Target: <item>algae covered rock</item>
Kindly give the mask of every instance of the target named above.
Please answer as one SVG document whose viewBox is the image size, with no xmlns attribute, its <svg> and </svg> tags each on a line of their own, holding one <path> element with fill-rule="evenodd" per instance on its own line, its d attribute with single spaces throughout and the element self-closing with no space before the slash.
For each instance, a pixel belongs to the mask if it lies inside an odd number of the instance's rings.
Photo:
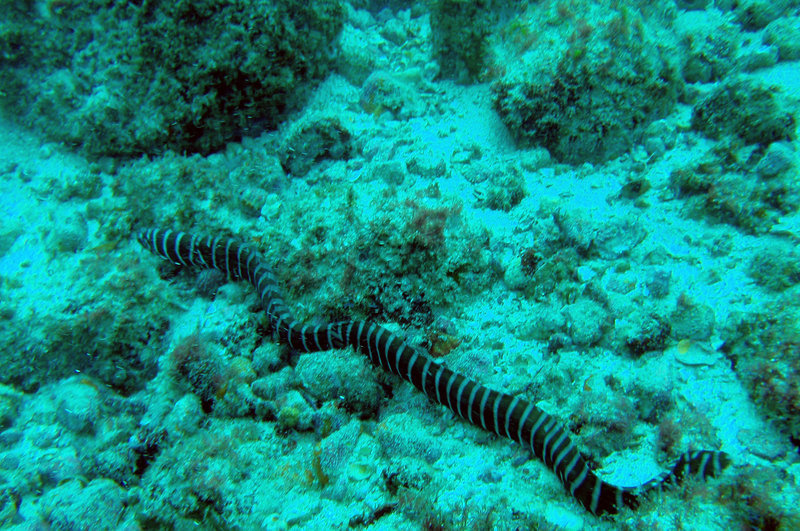
<svg viewBox="0 0 800 531">
<path fill-rule="evenodd" d="M 316 163 L 326 160 L 339 160 L 349 158 L 352 149 L 350 132 L 344 127 L 339 119 L 334 116 L 312 114 L 301 119 L 290 128 L 280 148 L 279 158 L 282 166 L 286 172 L 294 176 L 302 177 L 309 173 Z"/>
<path fill-rule="evenodd" d="M 640 139 L 648 123 L 668 115 L 684 88 L 678 66 L 669 50 L 670 37 L 651 25 L 637 9 L 626 6 L 615 8 L 601 4 L 592 4 L 585 16 L 555 14 L 542 22 L 557 29 L 537 37 L 531 50 L 513 63 L 502 65 L 506 73 L 493 85 L 495 106 L 506 126 L 521 144 L 544 146 L 557 161 L 575 164 L 605 161 L 621 155 Z"/>
<path fill-rule="evenodd" d="M 722 334 L 725 342 L 722 349 L 755 404 L 783 431 L 791 437 L 795 446 L 800 446 L 800 361 L 796 351 L 800 345 L 800 307 L 797 303 L 797 295 L 795 291 L 786 294 L 758 311 L 733 315 Z"/>
<path fill-rule="evenodd" d="M 706 83 L 722 79 L 738 66 L 737 61 L 741 49 L 740 36 L 741 28 L 720 12 L 715 10 L 696 11 L 689 14 L 685 13 L 679 18 L 680 22 L 676 27 L 683 50 L 682 69 L 683 78 L 688 83 Z"/>
<path fill-rule="evenodd" d="M 736 78 L 723 82 L 695 105 L 692 116 L 692 127 L 716 140 L 729 135 L 735 136 L 749 144 L 768 144 L 775 141 L 793 139 L 795 135 L 795 120 L 792 114 L 782 106 L 775 90 L 749 78 Z"/>
<path fill-rule="evenodd" d="M 765 28 L 763 39 L 764 43 L 770 45 L 774 46 L 778 49 L 779 59 L 783 61 L 794 61 L 800 59 L 800 16 L 792 16 L 788 17 L 783 17 L 772 22 Z"/>
<path fill-rule="evenodd" d="M 71 144 L 90 156 L 156 154 L 166 150 L 207 153 L 218 149 L 227 142 L 275 126 L 287 111 L 300 102 L 309 83 L 326 75 L 333 56 L 333 43 L 343 23 L 343 11 L 339 1 L 299 2 L 295 0 L 236 2 L 209 0 L 198 2 L 107 3 L 95 1 L 76 3 L 49 3 L 40 10 L 33 9 L 13 11 L 10 24 L 0 26 L 0 54 L 8 55 L 24 43 L 25 53 L 12 53 L 13 61 L 0 63 L 0 80 L 5 88 L 0 104 L 24 123 L 41 131 L 54 140 Z"/>
<path fill-rule="evenodd" d="M 452 78 L 462 82 L 466 82 L 477 79 L 484 65 L 488 49 L 488 36 L 490 32 L 490 20 L 495 16 L 490 9 L 492 2 L 488 0 L 435 0 L 431 8 L 431 23 L 434 51 L 440 66 L 440 73 L 443 77 Z"/>
</svg>

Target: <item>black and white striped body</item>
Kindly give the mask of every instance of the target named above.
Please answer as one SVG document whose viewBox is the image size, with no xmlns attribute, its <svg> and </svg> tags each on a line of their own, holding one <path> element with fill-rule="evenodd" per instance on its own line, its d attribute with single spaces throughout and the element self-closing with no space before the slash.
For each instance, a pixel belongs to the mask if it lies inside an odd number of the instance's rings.
<svg viewBox="0 0 800 531">
<path fill-rule="evenodd" d="M 684 453 L 668 471 L 642 485 L 635 487 L 618 487 L 603 481 L 592 472 L 565 430 L 556 419 L 524 399 L 492 390 L 436 362 L 424 351 L 408 344 L 403 338 L 374 323 L 363 321 L 348 321 L 310 327 L 294 319 L 281 297 L 273 275 L 256 252 L 230 238 L 203 238 L 169 230 L 150 229 L 138 233 L 138 240 L 151 251 L 177 264 L 217 269 L 233 280 L 248 280 L 257 290 L 269 321 L 281 342 L 299 351 L 312 352 L 349 346 L 369 357 L 373 364 L 406 380 L 432 400 L 443 405 L 470 423 L 529 447 L 533 454 L 553 470 L 567 490 L 587 509 L 597 515 L 616 512 L 624 505 L 635 507 L 639 496 L 692 476 L 703 478 L 717 475 L 728 463 L 727 455 L 713 450 Z"/>
</svg>

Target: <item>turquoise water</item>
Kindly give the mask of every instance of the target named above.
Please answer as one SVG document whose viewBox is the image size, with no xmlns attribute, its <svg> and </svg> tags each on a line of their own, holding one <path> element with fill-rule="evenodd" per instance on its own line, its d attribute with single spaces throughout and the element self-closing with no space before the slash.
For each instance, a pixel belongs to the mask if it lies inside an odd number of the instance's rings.
<svg viewBox="0 0 800 531">
<path fill-rule="evenodd" d="M 476 2 L 372 3 L 357 1 L 139 4 L 8 2 L 0 19 L 0 214 L 0 527 L 14 529 L 799 529 L 800 250 L 797 120 L 800 82 L 800 7 L 796 2 Z M 231 263 L 198 267 L 200 254 L 149 251 L 136 241 L 138 231 L 152 227 L 210 237 L 207 257 L 232 260 L 219 243 L 234 237 L 262 256 L 286 305 L 303 326 L 365 319 L 472 381 L 526 401 L 558 421 L 538 434 L 567 435 L 555 448 L 568 460 L 579 453 L 607 484 L 635 488 L 666 472 L 684 451 L 722 451 L 732 463 L 719 475 L 639 497 L 637 507 L 599 518 L 586 508 L 575 466 L 566 484 L 526 446 L 492 433 L 494 418 L 520 423 L 523 408 L 479 406 L 472 425 L 350 346 L 315 352 L 286 340 L 265 296 L 248 283 L 225 279 Z"/>
</svg>

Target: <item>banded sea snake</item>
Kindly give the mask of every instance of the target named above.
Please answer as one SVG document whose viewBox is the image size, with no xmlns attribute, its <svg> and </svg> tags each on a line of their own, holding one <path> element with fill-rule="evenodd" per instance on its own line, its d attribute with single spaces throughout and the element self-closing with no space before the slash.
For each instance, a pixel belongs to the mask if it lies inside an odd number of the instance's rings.
<svg viewBox="0 0 800 531">
<path fill-rule="evenodd" d="M 406 380 L 432 400 L 473 424 L 529 447 L 532 453 L 554 472 L 570 494 L 594 515 L 614 514 L 624 505 L 635 509 L 641 496 L 681 481 L 687 475 L 702 478 L 717 476 L 729 463 L 729 458 L 722 452 L 705 450 L 683 453 L 667 471 L 637 487 L 619 487 L 601 480 L 591 469 L 558 421 L 535 405 L 519 397 L 492 390 L 446 367 L 433 359 L 423 350 L 408 344 L 404 339 L 381 326 L 368 321 L 345 321 L 316 326 L 305 325 L 294 318 L 280 295 L 275 278 L 257 252 L 231 238 L 200 237 L 170 230 L 150 229 L 137 233 L 137 239 L 148 250 L 178 265 L 217 269 L 233 280 L 248 280 L 258 292 L 267 317 L 280 342 L 302 352 L 313 352 L 351 347 L 370 358 L 371 363 Z"/>
</svg>

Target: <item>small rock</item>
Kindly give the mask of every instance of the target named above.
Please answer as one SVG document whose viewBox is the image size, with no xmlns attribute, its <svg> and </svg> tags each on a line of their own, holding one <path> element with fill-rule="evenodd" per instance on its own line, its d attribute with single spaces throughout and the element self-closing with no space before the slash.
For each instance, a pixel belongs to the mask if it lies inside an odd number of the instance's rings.
<svg viewBox="0 0 800 531">
<path fill-rule="evenodd" d="M 712 335 L 715 325 L 715 314 L 713 309 L 707 305 L 691 303 L 685 304 L 679 302 L 675 311 L 671 314 L 670 321 L 673 337 L 680 339 L 685 339 L 706 340 Z"/>
<path fill-rule="evenodd" d="M 429 464 L 435 463 L 442 456 L 442 448 L 437 444 L 436 437 L 430 434 L 429 426 L 424 425 L 422 421 L 407 414 L 398 413 L 386 417 L 382 422 L 382 429 L 377 432 L 377 438 L 383 452 L 387 455 L 391 455 L 395 458 L 404 457 L 410 457 L 423 460 Z"/>
<path fill-rule="evenodd" d="M 773 461 L 785 455 L 785 449 L 783 445 L 778 444 L 770 437 L 762 431 L 758 430 L 743 429 L 739 432 L 737 437 L 742 445 L 748 448 L 753 454 L 768 460 Z"/>
<path fill-rule="evenodd" d="M 24 434 L 20 431 L 14 428 L 10 428 L 0 432 L 0 445 L 9 446 L 13 445 L 21 439 Z"/>
<path fill-rule="evenodd" d="M 375 379 L 372 367 L 365 356 L 349 355 L 342 352 L 327 351 L 314 354 L 301 356 L 295 368 L 296 374 L 307 390 L 316 398 L 323 401 L 339 400 L 346 409 L 352 412 L 358 412 L 365 417 L 374 415 L 378 410 L 383 394 L 381 387 Z"/>
<path fill-rule="evenodd" d="M 109 479 L 94 479 L 84 486 L 77 480 L 69 481 L 52 489 L 44 494 L 39 503 L 40 508 L 46 516 L 47 521 L 54 529 L 117 529 L 124 512 L 126 504 L 125 490 Z"/>
<path fill-rule="evenodd" d="M 184 434 L 191 434 L 195 432 L 204 418 L 201 402 L 197 395 L 190 393 L 185 395 L 175 403 L 172 410 L 167 416 L 164 423 L 166 429 L 168 433 Z"/>
<path fill-rule="evenodd" d="M 287 531 L 289 528 L 287 522 L 282 519 L 279 514 L 275 513 L 268 516 L 261 524 L 262 529 L 266 531 Z"/>
<path fill-rule="evenodd" d="M 666 152 L 667 148 L 663 140 L 659 138 L 655 137 L 650 137 L 645 140 L 644 146 L 646 151 L 647 151 L 648 155 L 660 157 Z"/>
<path fill-rule="evenodd" d="M 544 341 L 549 340 L 557 333 L 563 330 L 566 326 L 566 319 L 553 305 L 547 304 L 537 304 L 529 311 L 524 313 L 524 317 L 518 325 L 514 327 L 513 333 L 518 339 L 526 341 L 533 340 L 537 340 Z"/>
<path fill-rule="evenodd" d="M 4 220 L 4 225 L 0 230 L 0 256 L 5 255 L 8 250 L 12 247 L 20 235 L 24 234 L 24 230 L 22 226 L 12 220 Z"/>
<path fill-rule="evenodd" d="M 399 185 L 404 182 L 406 175 L 406 170 L 401 161 L 395 160 L 383 162 L 375 164 L 372 169 L 373 177 L 381 179 L 388 184 L 393 185 Z"/>
<path fill-rule="evenodd" d="M 526 171 L 533 172 L 553 163 L 549 152 L 544 148 L 540 147 L 526 150 L 519 152 L 518 159 L 521 168 Z"/>
<path fill-rule="evenodd" d="M 198 273 L 195 284 L 199 295 L 207 299 L 213 299 L 216 295 L 219 288 L 227 282 L 227 278 L 225 274 L 218 270 L 214 269 L 204 269 Z"/>
<path fill-rule="evenodd" d="M 294 176 L 301 177 L 309 173 L 316 164 L 326 160 L 340 160 L 349 158 L 352 148 L 351 134 L 337 117 L 324 114 L 311 114 L 302 118 L 292 125 L 279 149 L 280 164 L 286 172 Z"/>
<path fill-rule="evenodd" d="M 69 253 L 74 253 L 83 248 L 86 244 L 88 236 L 88 231 L 85 223 L 77 222 L 73 222 L 62 225 L 58 225 L 54 230 L 51 236 L 51 245 L 60 252 Z"/>
<path fill-rule="evenodd" d="M 347 424 L 323 439 L 321 443 L 320 464 L 323 472 L 334 479 L 340 475 L 345 464 L 350 458 L 355 448 L 363 427 L 361 422 L 354 420 Z"/>
<path fill-rule="evenodd" d="M 21 402 L 24 398 L 22 394 L 10 387 L 0 384 L 0 428 L 11 424 L 16 416 Z"/>
<path fill-rule="evenodd" d="M 656 270 L 645 283 L 650 295 L 657 299 L 661 299 L 667 296 L 670 290 L 671 276 L 671 272 L 668 270 Z"/>
<path fill-rule="evenodd" d="M 530 277 L 524 273 L 520 257 L 514 256 L 506 266 L 503 279 L 505 284 L 509 289 L 520 291 L 526 289 L 530 281 Z"/>
<path fill-rule="evenodd" d="M 395 118 L 400 118 L 416 114 L 417 110 L 415 106 L 415 92 L 412 87 L 397 76 L 385 71 L 377 70 L 368 76 L 362 85 L 359 100 L 359 104 L 364 111 L 377 116 L 387 111 Z"/>
<path fill-rule="evenodd" d="M 679 9 L 683 9 L 688 11 L 695 10 L 701 10 L 705 9 L 710 0 L 677 0 L 676 4 Z"/>
<path fill-rule="evenodd" d="M 94 432 L 94 427 L 99 415 L 100 403 L 100 398 L 98 390 L 92 382 L 84 377 L 59 386 L 58 394 L 57 418 L 60 424 L 69 430 L 76 433 Z"/>
<path fill-rule="evenodd" d="M 573 343 L 579 346 L 591 346 L 597 342 L 602 338 L 608 317 L 608 311 L 596 302 L 587 298 L 581 298 L 576 302 L 567 306 L 564 310 L 569 329 L 569 334 L 572 339 Z"/>
<path fill-rule="evenodd" d="M 380 31 L 380 34 L 388 41 L 398 46 L 403 45 L 407 39 L 407 32 L 402 22 L 398 18 L 393 18 L 388 20 Z"/>
<path fill-rule="evenodd" d="M 347 472 L 348 478 L 352 481 L 362 481 L 367 479 L 375 473 L 375 469 L 374 465 L 368 462 L 358 462 L 354 463 L 350 463 L 347 468 Z"/>
<path fill-rule="evenodd" d="M 754 168 L 761 178 L 768 179 L 774 178 L 788 172 L 794 167 L 796 159 L 794 151 L 788 143 L 782 142 L 774 142 L 769 147 L 764 155 Z"/>
<path fill-rule="evenodd" d="M 362 29 L 366 29 L 375 24 L 375 20 L 372 16 L 370 12 L 364 9 L 354 9 L 350 14 L 349 18 L 351 23 L 356 27 Z"/>
<path fill-rule="evenodd" d="M 291 390 L 277 400 L 278 410 L 277 416 L 278 424 L 284 429 L 290 429 L 300 431 L 308 430 L 312 428 L 313 420 L 313 410 L 299 392 L 295 390 Z"/>
<path fill-rule="evenodd" d="M 431 153 L 424 153 L 418 154 L 414 153 L 407 161 L 407 167 L 410 172 L 423 177 L 430 178 L 441 178 L 445 176 L 447 168 L 444 159 Z"/>
<path fill-rule="evenodd" d="M 266 342 L 257 347 L 252 354 L 252 367 L 258 375 L 264 375 L 278 370 L 284 363 L 281 358 L 281 349 L 276 343 L 270 342 Z"/>
<path fill-rule="evenodd" d="M 636 319 L 631 322 L 630 329 L 626 331 L 624 338 L 625 345 L 631 355 L 638 358 L 648 352 L 655 351 L 662 351 L 670 334 L 670 325 L 660 316 L 653 314 L 646 314 L 640 311 Z"/>
<path fill-rule="evenodd" d="M 670 148 L 675 147 L 675 144 L 678 140 L 678 129 L 675 124 L 666 120 L 655 120 L 647 126 L 645 133 L 645 137 L 650 138 L 657 138 L 661 140 L 666 147 Z"/>
</svg>

